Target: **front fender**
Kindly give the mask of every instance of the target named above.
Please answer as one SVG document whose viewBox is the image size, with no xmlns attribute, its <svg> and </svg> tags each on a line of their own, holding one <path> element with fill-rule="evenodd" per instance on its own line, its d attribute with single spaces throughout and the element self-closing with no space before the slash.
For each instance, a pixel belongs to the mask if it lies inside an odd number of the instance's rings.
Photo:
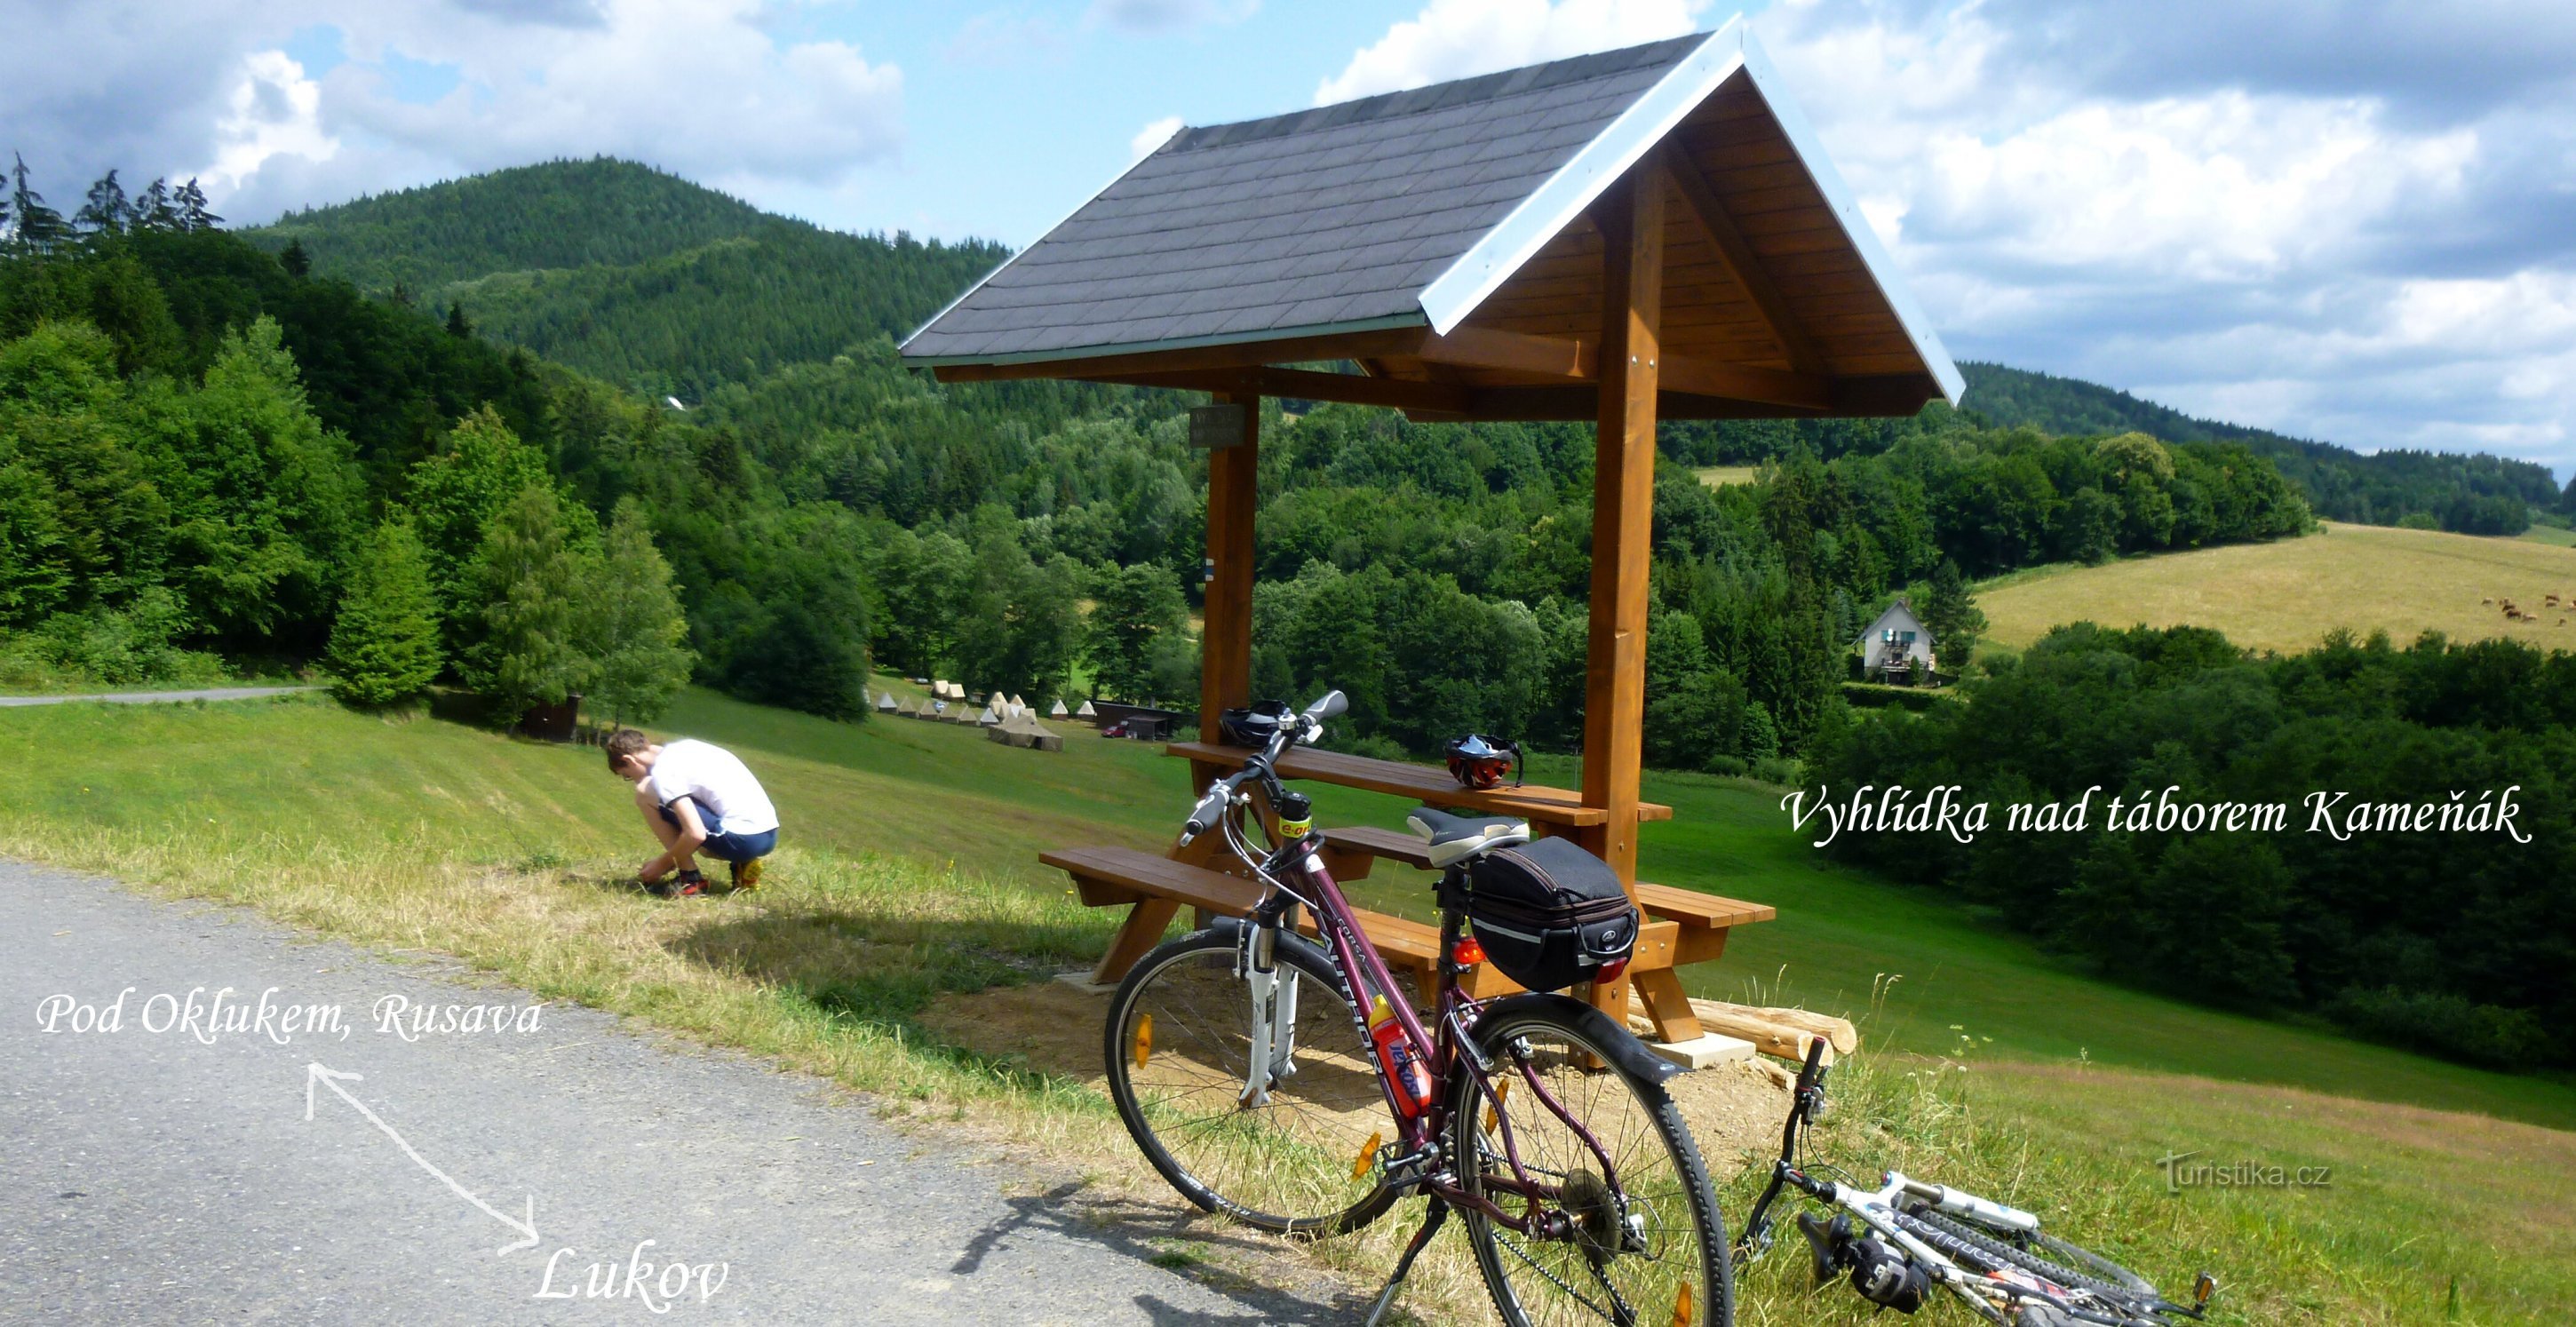
<svg viewBox="0 0 2576 1327">
<path fill-rule="evenodd" d="M 1658 1056 L 1643 1042 L 1595 1007 L 1560 994 L 1524 992 L 1487 1003 L 1479 1018 L 1479 1028 L 1512 1013 L 1545 1011 L 1549 1016 L 1570 1022 L 1622 1069 L 1647 1082 L 1659 1085 L 1682 1072 L 1682 1067 Z"/>
</svg>

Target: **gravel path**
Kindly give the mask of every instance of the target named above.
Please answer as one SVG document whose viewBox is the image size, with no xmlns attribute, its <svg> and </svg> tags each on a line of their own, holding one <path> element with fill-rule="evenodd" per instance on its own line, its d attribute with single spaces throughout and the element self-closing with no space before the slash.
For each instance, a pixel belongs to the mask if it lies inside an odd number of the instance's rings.
<svg viewBox="0 0 2576 1327">
<path fill-rule="evenodd" d="M 0 1323 L 554 1323 L 623 1321 L 1253 1324 L 1355 1322 L 1365 1305 L 1335 1286 L 1259 1289 L 1228 1273 L 1167 1271 L 1171 1215 L 1077 1200 L 1075 1183 L 897 1132 L 813 1080 L 628 1031 L 614 1016 L 548 1004 L 522 1029 L 532 997 L 302 937 L 238 910 L 150 901 L 100 879 L 0 861 L 0 898 L 8 917 L 0 991 Z M 397 1036 L 377 1022 L 380 1000 L 420 1007 L 505 1006 L 510 1030 Z M 223 1007 L 253 1011 L 238 1031 L 224 1013 L 190 1022 L 184 1009 L 228 987 Z M 278 1011 L 337 1005 L 342 1033 Z M 255 1002 L 272 986 L 270 1031 L 261 1032 Z M 360 1078 L 315 1084 L 313 1065 Z M 123 993 L 118 1030 L 95 1027 Z"/>
<path fill-rule="evenodd" d="M 32 696 L 0 696 L 0 707 L 20 707 L 59 704 L 72 702 L 145 703 L 163 703 L 199 700 L 238 700 L 322 690 L 317 686 L 267 686 L 164 691 Z"/>
</svg>

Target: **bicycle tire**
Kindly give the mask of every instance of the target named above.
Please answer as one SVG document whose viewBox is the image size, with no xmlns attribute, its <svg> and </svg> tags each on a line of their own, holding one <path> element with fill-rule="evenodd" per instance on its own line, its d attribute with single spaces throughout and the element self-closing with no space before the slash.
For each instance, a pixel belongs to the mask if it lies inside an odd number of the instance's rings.
<svg viewBox="0 0 2576 1327">
<path fill-rule="evenodd" d="M 2016 1243 L 1992 1231 L 1947 1213 L 1927 1208 L 1895 1215 L 1900 1226 L 1925 1227 L 1962 1241 L 1983 1252 L 2064 1287 L 2083 1289 L 2124 1301 L 2160 1302 L 2157 1287 L 2129 1269 L 2071 1243 L 2035 1232 L 2022 1237 L 2042 1247 L 2036 1250 Z M 2080 1270 L 2068 1262 L 2081 1263 L 2086 1270 Z"/>
<path fill-rule="evenodd" d="M 1271 1086 L 1267 1104 L 1246 1109 L 1239 1099 L 1249 1068 L 1251 1015 L 1249 990 L 1234 970 L 1238 932 L 1230 925 L 1194 933 L 1158 947 L 1133 967 L 1114 995 L 1104 1030 L 1104 1051 L 1112 1100 L 1132 1139 L 1157 1171 L 1194 1205 L 1255 1228 L 1296 1238 L 1317 1238 L 1360 1228 L 1384 1213 L 1398 1197 L 1374 1170 L 1355 1174 L 1355 1163 L 1372 1134 L 1395 1136 L 1370 1049 L 1360 1038 L 1344 986 L 1322 954 L 1293 934 L 1278 938 L 1277 964 L 1299 977 L 1292 1072 Z"/>
<path fill-rule="evenodd" d="M 1508 1327 L 1539 1327 L 1565 1321 L 1617 1320 L 1613 1313 L 1578 1295 L 1568 1282 L 1610 1301 L 1603 1288 L 1614 1285 L 1638 1322 L 1728 1327 L 1733 1321 L 1732 1265 L 1725 1228 L 1704 1163 L 1679 1112 L 1660 1085 L 1628 1073 L 1570 1016 L 1541 1008 L 1488 1016 L 1473 1030 L 1477 1044 L 1495 1065 L 1496 1081 L 1519 1081 L 1511 1045 L 1526 1038 L 1550 1091 L 1593 1131 L 1610 1155 L 1630 1211 L 1649 1217 L 1686 1207 L 1686 1221 L 1643 1220 L 1649 1248 L 1638 1255 L 1622 1249 L 1595 1263 L 1602 1227 L 1566 1203 L 1578 1233 L 1571 1239 L 1532 1241 L 1468 1206 L 1459 1211 L 1495 1307 Z M 1454 1090 L 1450 1158 L 1462 1188 L 1506 1206 L 1527 1201 L 1511 1194 L 1485 1195 L 1486 1172 L 1504 1173 L 1500 1117 L 1508 1117 L 1514 1143 L 1532 1174 L 1555 1173 L 1567 1189 L 1576 1189 L 1598 1160 L 1574 1142 L 1563 1121 L 1523 1090 L 1504 1089 L 1496 1126 L 1483 1123 L 1491 1101 L 1472 1075 L 1461 1074 Z M 1533 1284 L 1565 1288 L 1547 1311 L 1533 1314 L 1512 1274 L 1534 1269 Z M 1610 1190 L 1592 1175 L 1589 1184 L 1606 1199 Z M 1675 1239 L 1656 1245 L 1656 1232 L 1673 1233 Z M 1550 1133 L 1572 1145 L 1549 1146 Z M 1601 1267 L 1623 1270 L 1616 1281 Z M 1645 1163 L 1659 1156 L 1661 1169 Z"/>
</svg>

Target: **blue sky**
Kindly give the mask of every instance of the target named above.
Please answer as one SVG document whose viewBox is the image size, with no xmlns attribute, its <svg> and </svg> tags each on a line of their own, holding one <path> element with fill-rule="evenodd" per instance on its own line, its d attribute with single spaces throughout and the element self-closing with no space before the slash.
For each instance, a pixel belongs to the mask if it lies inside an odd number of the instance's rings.
<svg viewBox="0 0 2576 1327">
<path fill-rule="evenodd" d="M 1767 0 L 1744 8 L 1953 353 L 2105 381 L 2198 413 L 2361 446 L 2494 451 L 2576 469 L 2576 6 L 2561 0 L 2165 0 Z M 938 4 L 803 0 L 0 0 L 18 58 L 0 89 L 0 127 L 58 201 L 112 164 L 132 178 L 201 175 L 228 217 L 254 223 L 286 209 L 559 155 L 633 156 L 826 226 L 1027 243 L 1175 124 L 1221 122 L 1713 27 L 1737 11 L 1723 0 L 1040 0 Z"/>
</svg>

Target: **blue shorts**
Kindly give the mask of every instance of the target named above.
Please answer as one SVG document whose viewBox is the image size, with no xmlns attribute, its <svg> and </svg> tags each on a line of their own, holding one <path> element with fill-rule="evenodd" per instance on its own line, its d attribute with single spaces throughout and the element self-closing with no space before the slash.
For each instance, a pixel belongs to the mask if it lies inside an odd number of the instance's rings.
<svg viewBox="0 0 2576 1327">
<path fill-rule="evenodd" d="M 778 830 L 772 829 L 749 835 L 728 833 L 718 828 L 719 820 L 691 798 L 681 798 L 697 806 L 701 825 L 706 829 L 707 837 L 697 851 L 721 861 L 738 864 L 769 855 L 775 849 Z M 663 819 L 675 827 L 684 827 L 674 808 L 677 802 L 659 808 Z"/>
</svg>

